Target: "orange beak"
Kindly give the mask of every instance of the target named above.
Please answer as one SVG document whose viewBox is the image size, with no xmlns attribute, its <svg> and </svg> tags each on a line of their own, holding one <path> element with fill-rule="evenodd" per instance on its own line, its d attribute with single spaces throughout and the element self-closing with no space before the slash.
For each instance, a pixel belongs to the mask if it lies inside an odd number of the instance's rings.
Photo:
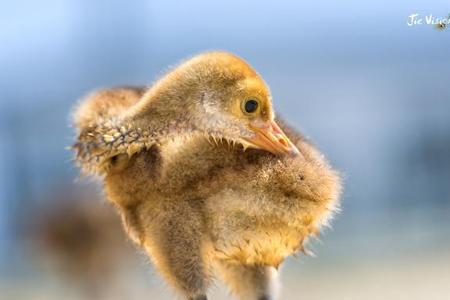
<svg viewBox="0 0 450 300">
<path fill-rule="evenodd" d="M 255 136 L 251 138 L 244 139 L 256 148 L 265 150 L 270 152 L 274 154 L 288 154 L 296 156 L 300 154 L 298 148 L 294 145 L 280 128 L 275 121 L 270 121 L 261 126 L 250 125 L 250 128 L 255 132 Z"/>
</svg>

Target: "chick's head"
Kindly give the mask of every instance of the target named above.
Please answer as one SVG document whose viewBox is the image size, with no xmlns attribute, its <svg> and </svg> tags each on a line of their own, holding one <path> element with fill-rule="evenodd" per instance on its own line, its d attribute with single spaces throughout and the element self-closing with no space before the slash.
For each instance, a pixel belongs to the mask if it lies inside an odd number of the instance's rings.
<svg viewBox="0 0 450 300">
<path fill-rule="evenodd" d="M 192 67 L 195 71 L 197 81 L 202 83 L 199 87 L 200 91 L 197 117 L 195 122 L 198 128 L 208 136 L 215 138 L 224 139 L 248 147 L 266 150 L 275 154 L 289 153 L 294 155 L 300 153 L 274 121 L 274 113 L 269 88 L 259 74 L 245 61 L 234 55 L 222 52 L 214 52 L 195 57 L 192 61 Z"/>
</svg>

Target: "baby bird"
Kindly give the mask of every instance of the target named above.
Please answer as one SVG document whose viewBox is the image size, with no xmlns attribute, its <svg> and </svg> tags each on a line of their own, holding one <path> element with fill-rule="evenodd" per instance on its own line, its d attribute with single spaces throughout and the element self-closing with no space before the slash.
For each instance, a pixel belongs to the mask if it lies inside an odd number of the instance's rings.
<svg viewBox="0 0 450 300">
<path fill-rule="evenodd" d="M 285 258 L 301 250 L 309 235 L 315 235 L 337 209 L 340 190 L 339 178 L 318 151 L 299 134 L 275 121 L 269 89 L 259 75 L 243 60 L 229 53 L 213 52 L 197 56 L 175 68 L 150 88 L 120 88 L 97 92 L 87 98 L 78 108 L 75 114 L 75 124 L 79 132 L 78 140 L 74 146 L 79 164 L 84 172 L 101 174 L 107 198 L 117 207 L 129 236 L 148 253 L 155 265 L 170 283 L 188 299 L 204 300 L 216 271 L 240 299 L 268 300 L 276 297 L 277 269 Z"/>
</svg>

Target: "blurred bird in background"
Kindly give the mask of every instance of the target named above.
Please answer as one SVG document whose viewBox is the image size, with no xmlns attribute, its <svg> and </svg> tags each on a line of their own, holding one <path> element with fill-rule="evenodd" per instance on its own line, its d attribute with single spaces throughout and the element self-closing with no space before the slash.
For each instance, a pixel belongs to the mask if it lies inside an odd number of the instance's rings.
<svg viewBox="0 0 450 300">
<path fill-rule="evenodd" d="M 124 270 L 123 264 L 132 263 L 132 250 L 128 243 L 121 227 L 120 222 L 111 207 L 100 201 L 99 197 L 94 194 L 79 192 L 68 189 L 54 199 L 49 199 L 53 204 L 45 208 L 37 209 L 37 217 L 27 224 L 28 231 L 24 233 L 31 238 L 28 244 L 30 253 L 36 259 L 35 264 L 58 275 L 60 282 L 70 290 L 74 289 L 79 292 L 82 299 L 107 299 L 113 289 L 111 285 Z"/>
</svg>

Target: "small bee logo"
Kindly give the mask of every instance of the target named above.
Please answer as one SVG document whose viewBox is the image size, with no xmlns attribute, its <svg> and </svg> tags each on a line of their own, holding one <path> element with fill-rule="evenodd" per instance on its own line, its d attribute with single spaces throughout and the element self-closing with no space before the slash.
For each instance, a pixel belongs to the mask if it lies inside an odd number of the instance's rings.
<svg viewBox="0 0 450 300">
<path fill-rule="evenodd" d="M 436 29 L 440 30 L 444 30 L 447 26 L 448 25 L 442 22 L 441 22 L 435 25 L 436 27 Z"/>
<path fill-rule="evenodd" d="M 450 14 L 445 18 L 444 18 L 435 25 L 436 29 L 441 30 L 443 30 L 447 28 L 450 24 Z"/>
</svg>

